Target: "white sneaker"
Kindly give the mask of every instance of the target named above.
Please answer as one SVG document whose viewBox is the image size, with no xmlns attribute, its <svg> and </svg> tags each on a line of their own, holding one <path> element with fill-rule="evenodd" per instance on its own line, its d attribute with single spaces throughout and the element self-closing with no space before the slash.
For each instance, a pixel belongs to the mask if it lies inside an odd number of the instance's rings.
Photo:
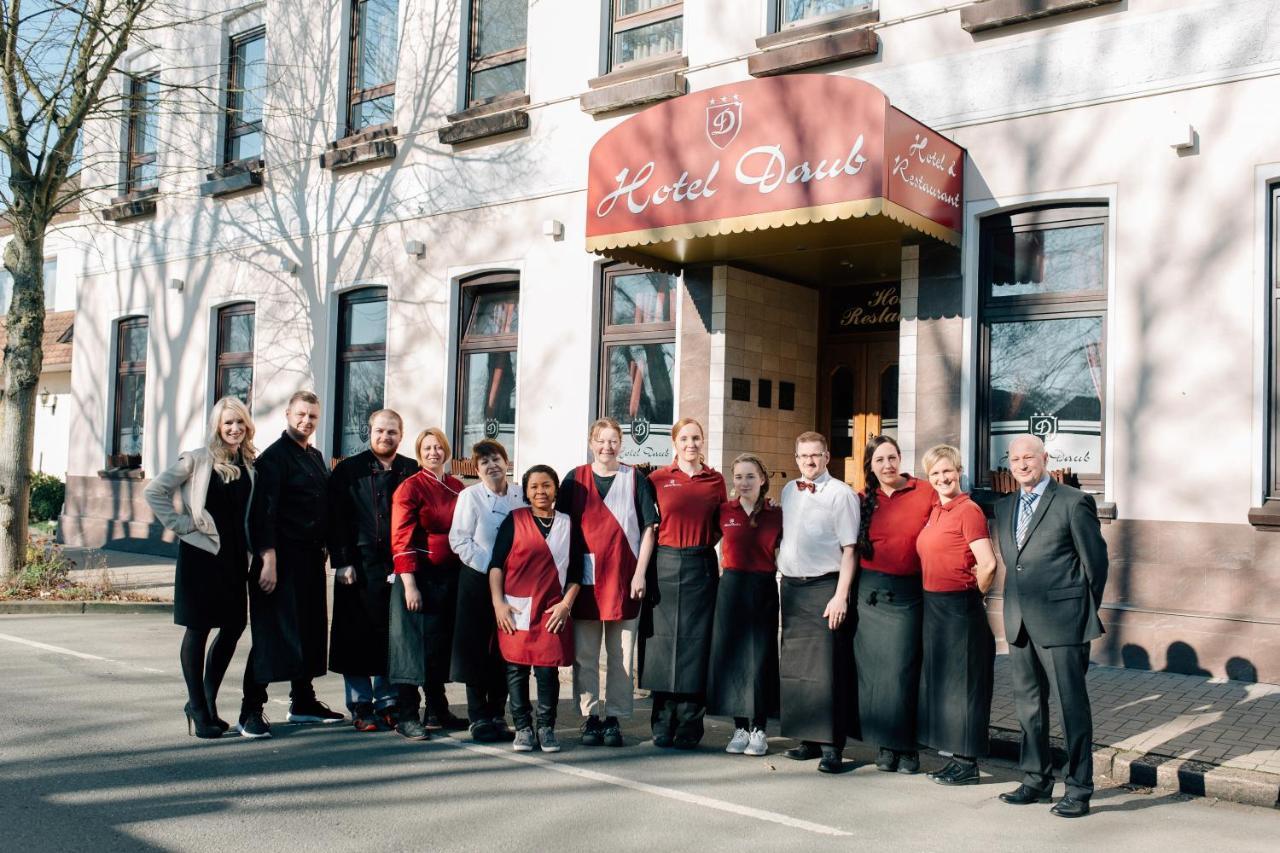
<svg viewBox="0 0 1280 853">
<path fill-rule="evenodd" d="M 752 730 L 749 735 L 749 742 L 743 751 L 745 755 L 754 756 L 765 756 L 768 752 L 768 745 L 765 731 L 757 728 Z"/>
<path fill-rule="evenodd" d="M 730 754 L 743 754 L 748 747 L 750 737 L 748 732 L 745 729 L 737 728 L 727 746 L 725 751 Z"/>
</svg>

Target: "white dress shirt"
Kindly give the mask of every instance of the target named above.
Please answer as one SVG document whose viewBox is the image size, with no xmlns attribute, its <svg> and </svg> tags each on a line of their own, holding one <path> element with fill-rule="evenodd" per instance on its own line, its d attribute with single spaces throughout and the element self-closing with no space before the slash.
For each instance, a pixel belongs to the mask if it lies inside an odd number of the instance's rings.
<svg viewBox="0 0 1280 853">
<path fill-rule="evenodd" d="M 847 484 L 833 478 L 825 470 L 812 483 L 814 491 L 798 489 L 797 483 L 811 483 L 806 479 L 793 481 L 784 486 L 780 499 L 783 515 L 784 533 L 777 560 L 780 574 L 790 577 L 816 577 L 841 570 L 842 547 L 854 545 L 857 541 L 860 519 L 860 505 L 857 496 Z"/>
<path fill-rule="evenodd" d="M 466 488 L 458 495 L 449 536 L 450 547 L 465 565 L 482 574 L 487 573 L 498 528 L 512 510 L 525 505 L 520 487 L 516 484 L 508 482 L 506 495 L 496 495 L 484 483 L 480 482 Z"/>
</svg>

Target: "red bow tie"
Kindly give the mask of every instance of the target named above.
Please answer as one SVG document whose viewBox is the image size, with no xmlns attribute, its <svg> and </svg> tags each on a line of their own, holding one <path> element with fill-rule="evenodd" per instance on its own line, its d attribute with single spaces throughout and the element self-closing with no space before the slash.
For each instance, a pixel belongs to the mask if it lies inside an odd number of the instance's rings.
<svg viewBox="0 0 1280 853">
<path fill-rule="evenodd" d="M 804 480 L 797 480 L 797 489 L 801 491 L 808 491 L 816 494 L 816 484 L 812 482 L 808 482 Z"/>
</svg>

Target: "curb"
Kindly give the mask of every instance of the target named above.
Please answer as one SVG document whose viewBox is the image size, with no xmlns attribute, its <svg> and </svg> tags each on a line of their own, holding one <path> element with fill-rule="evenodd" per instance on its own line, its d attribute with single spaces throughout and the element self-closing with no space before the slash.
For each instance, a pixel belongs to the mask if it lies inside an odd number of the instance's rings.
<svg viewBox="0 0 1280 853">
<path fill-rule="evenodd" d="M 68 614 L 101 613 L 123 614 L 136 613 L 173 613 L 173 602 L 137 602 L 129 601 L 121 602 L 99 601 L 0 601 L 0 615 L 25 614 Z"/>
<path fill-rule="evenodd" d="M 1146 787 L 1161 793 L 1179 793 L 1268 808 L 1280 808 L 1280 776 L 1218 765 L 1200 761 L 1127 751 L 1096 744 L 1093 756 L 1095 776 L 1107 775 L 1119 783 Z M 992 727 L 990 731 L 990 756 L 1017 762 L 1020 758 L 1021 732 Z M 1065 754 L 1060 739 L 1052 738 L 1054 767 L 1065 765 Z"/>
</svg>

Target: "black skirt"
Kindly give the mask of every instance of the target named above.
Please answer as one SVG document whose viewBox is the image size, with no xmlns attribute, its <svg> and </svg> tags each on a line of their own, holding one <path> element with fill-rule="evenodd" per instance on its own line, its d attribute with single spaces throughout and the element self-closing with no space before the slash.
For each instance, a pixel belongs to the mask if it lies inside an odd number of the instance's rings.
<svg viewBox="0 0 1280 853">
<path fill-rule="evenodd" d="M 325 550 L 321 545 L 280 541 L 276 548 L 277 586 L 271 594 L 265 594 L 257 584 L 261 559 L 255 559 L 249 582 L 250 623 L 252 640 L 251 661 L 254 680 L 260 684 L 323 676 L 327 670 L 326 651 L 328 628 L 325 561 Z"/>
<path fill-rule="evenodd" d="M 756 719 L 778 715 L 778 618 L 779 603 L 777 582 L 773 572 L 753 572 L 728 570 L 721 576 L 717 596 L 707 688 L 708 712 L 718 715 Z"/>
<path fill-rule="evenodd" d="M 204 507 L 213 519 L 219 535 L 220 549 L 216 555 L 180 541 L 175 571 L 174 623 L 197 630 L 228 629 L 243 630 L 247 619 L 247 579 L 249 568 L 249 556 L 245 526 L 246 514 L 252 483 L 242 464 L 239 479 L 224 483 L 216 470 L 211 476 Z"/>
<path fill-rule="evenodd" d="M 649 612 L 650 634 L 642 638 L 640 687 L 652 691 L 686 694 L 701 694 L 705 691 L 719 576 L 715 550 L 707 547 L 673 548 L 658 546 L 656 556 L 653 588 L 644 605 Z"/>
<path fill-rule="evenodd" d="M 394 683 L 418 685 L 441 684 L 449 681 L 456 615 L 460 566 L 456 562 L 414 573 L 416 584 L 422 599 L 421 611 L 409 612 L 405 606 L 403 577 L 397 574 L 391 597 L 388 677 Z"/>
<path fill-rule="evenodd" d="M 983 595 L 976 590 L 948 593 L 924 592 L 923 658 L 919 736 L 920 741 L 937 750 L 963 756 L 980 756 L 988 752 L 990 712 L 993 686 L 994 640 L 983 604 Z"/>
<path fill-rule="evenodd" d="M 349 585 L 335 581 L 330 641 L 329 669 L 335 672 L 350 676 L 379 676 L 387 673 L 391 586 L 386 579 L 391 567 L 387 564 L 375 565 L 372 569 L 366 565 L 356 564 L 356 583 Z"/>
<path fill-rule="evenodd" d="M 855 680 L 850 619 L 833 632 L 822 613 L 838 587 L 838 572 L 817 577 L 805 578 L 783 577 L 781 583 L 781 616 L 780 685 L 781 727 L 783 736 L 817 743 L 842 744 L 847 736 L 856 736 Z"/>
<path fill-rule="evenodd" d="M 496 641 L 496 624 L 487 574 L 482 574 L 464 565 L 459 572 L 456 613 L 452 644 L 451 681 L 464 683 L 483 682 L 490 678 L 496 664 L 506 671 Z"/>
<path fill-rule="evenodd" d="M 923 608 L 920 575 L 898 576 L 862 569 L 858 583 L 857 622 L 854 643 L 858 690 L 858 705 L 862 739 L 869 744 L 903 752 L 915 751 L 917 747 L 916 728 L 922 652 L 921 639 Z"/>
</svg>

